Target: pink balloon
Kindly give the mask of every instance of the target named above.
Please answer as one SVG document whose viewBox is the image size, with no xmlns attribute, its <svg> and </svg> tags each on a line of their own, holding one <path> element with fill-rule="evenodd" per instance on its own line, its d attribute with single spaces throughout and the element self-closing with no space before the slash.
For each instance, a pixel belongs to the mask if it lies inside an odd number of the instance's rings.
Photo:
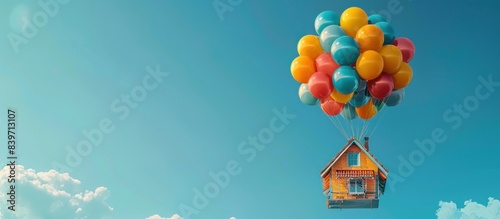
<svg viewBox="0 0 500 219">
<path fill-rule="evenodd" d="M 344 104 L 342 103 L 337 102 L 330 97 L 326 97 L 328 98 L 321 99 L 321 107 L 324 113 L 330 116 L 335 116 L 341 113 L 344 107 Z"/>
<path fill-rule="evenodd" d="M 334 61 L 332 57 L 330 52 L 325 52 L 317 57 L 315 61 L 317 71 L 326 73 L 332 77 L 333 73 L 339 66 L 339 64 Z"/>
<path fill-rule="evenodd" d="M 311 94 L 312 95 L 317 98 L 320 99 L 327 97 L 331 94 L 333 90 L 333 86 L 332 77 L 328 74 L 324 72 L 315 72 L 310 78 L 308 82 L 308 87 Z"/>
<path fill-rule="evenodd" d="M 415 47 L 413 43 L 410 39 L 403 37 L 399 37 L 394 40 L 393 45 L 394 45 L 399 48 L 402 53 L 403 59 L 403 61 L 407 63 L 411 61 L 414 55 L 415 51 Z"/>
<path fill-rule="evenodd" d="M 386 73 L 382 73 L 380 76 L 372 80 L 368 81 L 368 89 L 371 95 L 375 98 L 381 100 L 387 97 L 391 94 L 394 87 L 394 84 L 393 79 L 390 75 Z"/>
</svg>

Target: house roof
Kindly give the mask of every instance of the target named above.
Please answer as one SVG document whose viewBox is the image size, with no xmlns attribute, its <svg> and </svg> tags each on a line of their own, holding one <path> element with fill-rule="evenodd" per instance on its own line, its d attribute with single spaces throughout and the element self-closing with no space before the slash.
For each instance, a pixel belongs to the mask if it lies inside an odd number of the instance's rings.
<svg viewBox="0 0 500 219">
<path fill-rule="evenodd" d="M 322 177 L 327 173 L 330 169 L 339 159 L 350 147 L 354 145 L 360 148 L 362 152 L 376 164 L 380 171 L 387 176 L 388 175 L 388 171 L 375 157 L 375 156 L 368 151 L 366 149 L 357 139 L 350 139 L 347 143 L 341 150 L 326 166 L 320 173 Z"/>
</svg>

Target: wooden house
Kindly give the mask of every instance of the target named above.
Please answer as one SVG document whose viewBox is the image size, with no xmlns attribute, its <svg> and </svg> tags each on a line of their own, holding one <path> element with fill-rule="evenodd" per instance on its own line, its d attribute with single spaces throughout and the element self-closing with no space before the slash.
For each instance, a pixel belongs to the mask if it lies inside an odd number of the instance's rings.
<svg viewBox="0 0 500 219">
<path fill-rule="evenodd" d="M 340 151 L 326 166 L 320 173 L 323 181 L 323 191 L 327 198 L 327 207 L 331 209 L 354 208 L 378 208 L 380 196 L 384 194 L 385 187 L 388 174 L 388 170 L 384 168 L 382 164 L 369 152 L 369 146 L 368 137 L 365 137 L 363 145 L 358 139 L 350 139 L 347 143 Z"/>
</svg>

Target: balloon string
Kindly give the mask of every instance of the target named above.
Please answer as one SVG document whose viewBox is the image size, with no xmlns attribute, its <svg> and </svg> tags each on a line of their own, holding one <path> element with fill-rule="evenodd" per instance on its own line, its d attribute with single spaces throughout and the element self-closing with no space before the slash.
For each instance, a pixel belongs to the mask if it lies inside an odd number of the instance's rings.
<svg viewBox="0 0 500 219">
<path fill-rule="evenodd" d="M 347 121 L 348 120 L 341 121 L 341 119 L 337 117 L 337 119 L 342 126 L 343 128 L 345 123 L 346 127 L 345 131 L 346 135 L 346 140 L 349 140 L 349 135 L 348 137 L 347 131 L 348 129 L 347 128 L 349 127 Z"/>
<path fill-rule="evenodd" d="M 342 130 L 343 128 L 339 126 L 339 124 L 329 115 L 324 112 L 323 112 L 330 120 L 341 133 L 342 134 L 343 134 L 345 138 L 345 134 L 342 133 Z M 333 109 L 333 107 L 330 107 L 330 109 Z"/>
<path fill-rule="evenodd" d="M 359 121 L 354 122 L 356 123 L 355 126 L 355 135 L 358 136 L 359 134 Z"/>
<path fill-rule="evenodd" d="M 387 109 L 380 115 L 376 115 L 376 122 L 372 119 L 366 120 L 359 118 L 351 119 L 353 120 L 345 119 L 343 123 L 337 116 L 331 116 L 326 114 L 329 119 L 347 140 L 351 138 L 356 138 L 360 139 L 366 135 L 369 137 L 371 137 L 379 125 L 386 113 Z M 379 101 L 385 102 L 387 97 Z M 330 106 L 332 110 L 334 106 Z M 350 134 L 347 133 L 350 129 Z M 375 124 L 373 127 L 373 122 Z M 368 135 L 366 134 L 371 133 Z"/>
<path fill-rule="evenodd" d="M 364 131 L 365 125 L 365 121 L 360 118 L 359 119 L 361 124 L 360 125 L 360 132 L 358 136 L 362 136 L 362 134 Z"/>
<path fill-rule="evenodd" d="M 348 139 L 349 138 L 347 133 L 342 123 L 338 117 L 337 116 L 333 116 L 333 119 L 337 121 L 340 127 L 342 127 L 342 131 L 344 136 L 346 139 L 347 141 Z"/>
<path fill-rule="evenodd" d="M 339 115 L 335 116 L 334 117 L 334 118 L 342 128 L 342 132 L 344 133 L 344 138 L 345 136 L 346 140 L 349 140 L 349 134 L 347 134 L 348 126 L 344 127 L 344 123 L 342 123 L 342 122 L 338 116 Z"/>
<path fill-rule="evenodd" d="M 359 119 L 359 125 L 360 129 L 359 127 L 359 132 L 358 136 L 361 137 L 359 136 L 363 136 L 363 133 L 365 129 L 365 120 L 364 120 L 360 118 Z"/>
<path fill-rule="evenodd" d="M 353 128 L 354 124 L 353 123 L 355 122 L 351 121 L 350 122 L 350 126 L 352 134 L 352 137 L 355 138 L 355 137 L 354 126 Z"/>
<path fill-rule="evenodd" d="M 362 134 L 361 132 L 360 138 L 366 134 L 364 133 L 366 133 L 369 126 L 368 127 L 369 123 L 369 120 L 367 123 L 367 120 L 363 120 L 363 127 Z"/>
<path fill-rule="evenodd" d="M 366 128 L 366 120 L 361 119 L 360 117 L 360 120 L 362 120 L 362 127 L 361 131 L 360 136 L 362 136 Z"/>
<path fill-rule="evenodd" d="M 346 124 L 347 131 L 351 130 L 350 129 L 350 126 L 351 120 L 346 120 L 345 124 Z M 348 137 L 352 137 L 350 135 L 350 132 Z"/>
<path fill-rule="evenodd" d="M 350 131 L 351 127 L 352 120 L 348 120 L 346 121 L 347 131 Z M 352 136 L 349 135 L 350 139 Z M 350 132 L 349 134 L 351 134 Z"/>
<path fill-rule="evenodd" d="M 353 136 L 351 127 L 353 126 L 353 120 L 348 120 L 347 123 L 348 124 L 347 128 L 349 132 L 350 136 L 349 134 L 349 138 L 350 140 Z"/>
<path fill-rule="evenodd" d="M 361 134 L 362 129 L 361 128 L 362 123 L 363 125 L 362 121 L 359 120 L 361 119 L 357 118 L 356 121 L 356 128 L 358 131 L 356 133 L 356 138 L 360 138 L 359 137 Z"/>
<path fill-rule="evenodd" d="M 369 132 L 372 125 L 372 121 L 374 120 L 371 119 L 367 121 L 367 129 L 365 131 L 364 135 L 367 135 L 368 131 Z"/>
<path fill-rule="evenodd" d="M 340 128 L 340 130 L 343 136 L 347 139 L 348 139 L 348 135 L 345 129 L 339 119 L 335 116 L 333 116 L 332 120 L 336 122 Z"/>
<path fill-rule="evenodd" d="M 379 118 L 375 126 L 369 136 L 370 137 L 371 137 L 377 128 L 380 122 L 385 115 L 385 111 L 383 112 L 382 113 L 382 114 Z"/>
<path fill-rule="evenodd" d="M 356 138 L 356 132 L 354 132 L 354 121 L 352 121 L 351 124 L 352 137 L 355 138 Z"/>
<path fill-rule="evenodd" d="M 349 138 L 349 137 L 347 133 L 346 128 L 345 129 L 344 125 L 338 116 L 333 117 L 335 118 L 338 123 L 341 128 L 342 126 L 342 132 L 344 133 L 344 137 L 346 138 L 347 141 Z"/>
<path fill-rule="evenodd" d="M 366 121 L 360 118 L 359 119 L 361 124 L 360 125 L 360 130 L 361 128 L 359 135 L 360 136 L 362 136 L 365 128 L 366 122 Z"/>
<path fill-rule="evenodd" d="M 329 115 L 323 112 L 322 113 L 326 115 L 335 126 L 347 140 L 347 135 L 342 126 L 336 123 L 335 118 L 336 117 L 334 116 L 329 116 Z M 320 108 L 321 110 L 321 105 Z M 333 117 L 334 117 L 333 119 L 332 117 Z"/>
<path fill-rule="evenodd" d="M 379 124 L 385 114 L 385 109 L 380 116 L 379 114 L 381 113 L 377 113 L 376 118 L 377 116 L 377 121 L 375 125 L 371 131 L 371 134 L 370 132 L 369 137 L 371 137 L 375 131 Z M 388 97 L 383 98 L 385 99 L 379 100 L 379 101 L 383 103 L 387 100 Z"/>
<path fill-rule="evenodd" d="M 349 136 L 348 136 L 346 128 L 344 128 L 344 126 L 339 117 L 338 116 L 334 116 L 334 118 L 342 128 L 342 130 L 346 138 L 347 141 L 349 138 Z"/>
<path fill-rule="evenodd" d="M 385 109 L 383 113 L 382 111 L 382 116 L 381 114 L 380 118 L 374 128 L 369 136 L 371 137 L 375 131 L 378 126 L 380 122 L 383 118 L 385 116 L 386 112 L 388 109 Z M 389 98 L 387 97 L 385 98 L 384 98 L 383 102 L 384 102 Z M 385 107 L 387 107 L 386 105 Z"/>
</svg>

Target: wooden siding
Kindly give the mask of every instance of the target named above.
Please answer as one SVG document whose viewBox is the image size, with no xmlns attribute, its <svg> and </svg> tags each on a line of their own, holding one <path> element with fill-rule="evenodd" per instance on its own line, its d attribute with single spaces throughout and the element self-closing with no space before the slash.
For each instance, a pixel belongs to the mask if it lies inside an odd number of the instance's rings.
<svg viewBox="0 0 500 219">
<path fill-rule="evenodd" d="M 333 199 L 354 199 L 375 198 L 376 188 L 376 180 L 374 179 L 365 179 L 367 188 L 366 194 L 364 195 L 360 195 L 352 196 L 348 194 L 349 190 L 348 189 L 348 179 L 346 178 L 341 178 L 339 179 L 333 179 L 332 182 L 332 189 Z"/>
<path fill-rule="evenodd" d="M 372 179 L 365 179 L 367 187 L 368 192 L 372 192 L 375 193 L 376 191 L 376 179 L 374 178 Z"/>
<path fill-rule="evenodd" d="M 330 176 L 331 174 L 329 173 L 325 175 L 323 179 L 323 191 L 325 191 L 329 189 L 330 187 Z"/>
<path fill-rule="evenodd" d="M 365 178 L 367 189 L 367 194 L 360 196 L 352 196 L 348 194 L 348 183 L 347 178 L 336 178 L 336 170 L 373 170 L 374 174 L 378 174 L 378 168 L 376 164 L 372 161 L 357 147 L 353 146 L 348 149 L 339 159 L 332 167 L 328 175 L 332 176 L 331 182 L 331 186 L 333 195 L 333 199 L 358 199 L 375 198 L 376 188 L 376 184 L 375 175 L 373 179 L 369 178 Z M 353 152 L 360 152 L 360 166 L 348 167 L 348 153 Z M 322 182 L 325 183 L 325 180 Z"/>
<path fill-rule="evenodd" d="M 339 193 L 343 194 L 348 192 L 347 184 L 347 180 L 346 178 L 342 178 L 338 179 L 334 178 L 332 180 L 332 191 L 334 195 L 334 197 Z"/>
<path fill-rule="evenodd" d="M 331 170 L 335 174 L 335 170 L 372 170 L 376 173 L 378 172 L 378 168 L 376 164 L 361 151 L 358 147 L 354 146 L 352 146 L 346 151 L 332 167 Z M 360 166 L 356 166 L 350 167 L 348 165 L 348 153 L 352 153 L 350 152 L 359 152 L 360 154 Z M 334 176 L 335 179 L 335 175 L 332 176 Z"/>
</svg>

